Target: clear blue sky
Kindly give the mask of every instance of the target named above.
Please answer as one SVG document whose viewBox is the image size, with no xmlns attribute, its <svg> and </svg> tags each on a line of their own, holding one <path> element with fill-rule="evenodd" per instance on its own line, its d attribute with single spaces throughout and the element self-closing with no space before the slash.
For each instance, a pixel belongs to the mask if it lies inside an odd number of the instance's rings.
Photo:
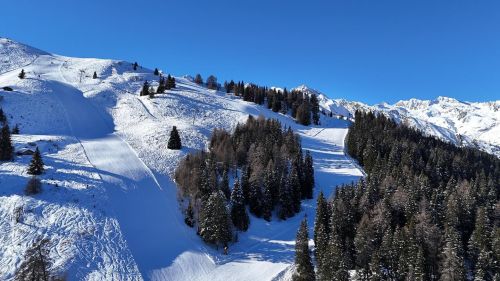
<svg viewBox="0 0 500 281">
<path fill-rule="evenodd" d="M 269 86 L 293 87 L 303 83 L 327 93 L 331 98 L 345 98 L 369 103 L 392 102 L 413 97 L 431 99 L 440 95 L 454 97 L 461 100 L 478 101 L 500 99 L 500 1 L 473 0 L 467 1 L 405 0 L 383 1 L 365 0 L 325 1 L 283 1 L 263 0 L 241 1 L 166 1 L 94 0 L 78 1 L 56 0 L 25 0 L 21 1 L 1 1 L 0 36 L 14 39 L 51 52 L 71 56 L 113 58 L 134 61 L 151 68 L 157 67 L 176 75 L 201 73 L 204 77 L 213 73 L 222 81 L 226 79 L 243 80 Z"/>
</svg>

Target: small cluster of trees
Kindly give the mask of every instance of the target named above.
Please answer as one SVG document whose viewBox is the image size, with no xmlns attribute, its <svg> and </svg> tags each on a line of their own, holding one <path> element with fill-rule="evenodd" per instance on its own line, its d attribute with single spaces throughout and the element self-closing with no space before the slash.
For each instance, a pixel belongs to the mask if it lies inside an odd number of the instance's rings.
<svg viewBox="0 0 500 281">
<path fill-rule="evenodd" d="M 289 91 L 285 88 L 283 91 L 278 89 L 259 86 L 252 84 L 245 84 L 243 81 L 236 83 L 234 81 L 226 82 L 224 84 L 227 93 L 233 93 L 237 96 L 241 96 L 243 100 L 253 102 L 260 105 L 266 105 L 268 109 L 285 114 L 290 114 L 299 123 L 303 125 L 308 125 L 312 124 L 319 125 L 320 117 L 319 102 L 317 96 L 314 94 L 309 95 L 303 92 L 296 90 Z"/>
<path fill-rule="evenodd" d="M 164 90 L 169 90 L 173 88 L 176 88 L 176 82 L 174 77 L 169 74 L 167 77 L 161 76 L 160 74 L 159 83 L 159 84 L 156 90 L 153 88 L 147 80 L 144 83 L 140 93 L 140 96 L 148 96 L 152 98 L 154 98 L 154 94 L 157 93 L 163 93 L 166 91 Z"/>
<path fill-rule="evenodd" d="M 368 175 L 357 183 L 337 188 L 334 199 L 329 203 L 320 195 L 317 205 L 314 238 L 318 280 L 348 280 L 348 269 L 354 269 L 361 280 L 467 280 L 500 280 L 500 222 L 499 211 L 500 159 L 472 148 L 459 148 L 398 124 L 382 115 L 357 112 L 347 138 L 348 153 L 363 166 Z"/>
<path fill-rule="evenodd" d="M 218 231 L 219 243 L 227 243 L 226 231 L 234 226 L 237 230 L 246 231 L 249 223 L 247 208 L 257 217 L 261 217 L 269 221 L 275 212 L 280 219 L 288 219 L 300 210 L 302 199 L 312 198 L 314 183 L 313 159 L 308 151 L 303 155 L 299 138 L 290 128 L 283 130 L 281 125 L 277 120 L 260 117 L 256 119 L 250 116 L 245 124 L 238 124 L 233 134 L 219 128 L 213 131 L 208 152 L 203 151 L 186 156 L 179 165 L 174 176 L 182 196 L 188 199 L 188 205 L 186 209 L 186 223 L 198 226 L 198 231 L 205 241 L 216 244 L 212 238 L 205 238 L 213 234 L 213 228 L 224 229 Z M 234 178 L 234 183 L 231 191 L 229 177 L 231 173 Z"/>
<path fill-rule="evenodd" d="M 210 75 L 207 79 L 205 84 L 208 89 L 217 90 L 221 89 L 220 88 L 220 85 L 218 84 L 217 79 L 214 75 Z M 203 79 L 201 75 L 199 74 L 197 74 L 194 79 L 194 82 L 199 85 L 204 85 Z"/>
</svg>

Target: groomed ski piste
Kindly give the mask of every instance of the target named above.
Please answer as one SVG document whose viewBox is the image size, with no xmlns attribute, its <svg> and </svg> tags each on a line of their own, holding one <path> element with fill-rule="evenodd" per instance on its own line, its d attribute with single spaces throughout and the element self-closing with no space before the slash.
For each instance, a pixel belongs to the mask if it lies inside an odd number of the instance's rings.
<svg viewBox="0 0 500 281">
<path fill-rule="evenodd" d="M 188 78 L 176 77 L 177 87 L 152 99 L 138 94 L 145 80 L 152 81 L 154 87 L 159 79 L 149 69 L 141 68 L 134 71 L 131 63 L 122 61 L 65 57 L 44 52 L 10 40 L 0 38 L 0 87 L 9 86 L 13 91 L 0 91 L 3 98 L 0 102 L 11 126 L 19 124 L 21 134 L 12 136 L 16 151 L 40 147 L 47 171 L 41 176 L 43 192 L 33 196 L 24 196 L 24 188 L 30 176 L 25 172 L 31 156 L 16 156 L 14 161 L 0 163 L 0 280 L 12 280 L 26 250 L 38 239 L 47 238 L 51 241 L 50 255 L 54 262 L 53 269 L 73 280 L 289 280 L 293 268 L 295 235 L 301 220 L 306 216 L 312 233 L 316 200 L 320 190 L 330 196 L 338 184 L 356 181 L 363 173 L 344 152 L 344 141 L 350 121 L 322 116 L 320 126 L 302 126 L 295 123 L 290 117 L 272 112 L 264 107 L 244 101 L 232 95 L 207 89 L 192 82 Z M 270 223 L 252 216 L 249 230 L 239 234 L 239 241 L 229 247 L 229 255 L 223 255 L 222 251 L 202 242 L 193 229 L 185 225 L 172 175 L 180 159 L 190 152 L 205 148 L 213 128 L 233 129 L 238 122 L 245 122 L 249 115 L 278 119 L 285 126 L 290 126 L 301 136 L 303 148 L 313 152 L 316 184 L 314 199 L 303 201 L 301 213 L 283 222 L 274 217 Z M 184 148 L 178 152 L 166 147 L 171 126 L 178 126 Z M 23 208 L 22 220 L 17 224 L 13 215 L 16 208 Z M 22 68 L 26 71 L 26 79 L 17 78 Z M 99 79 L 91 79 L 95 70 Z"/>
</svg>

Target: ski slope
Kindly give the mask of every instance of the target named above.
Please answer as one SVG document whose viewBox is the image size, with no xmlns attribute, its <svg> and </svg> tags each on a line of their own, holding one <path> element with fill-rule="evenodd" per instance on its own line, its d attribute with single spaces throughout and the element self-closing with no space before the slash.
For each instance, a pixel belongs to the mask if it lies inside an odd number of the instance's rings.
<svg viewBox="0 0 500 281">
<path fill-rule="evenodd" d="M 55 270 L 73 280 L 284 280 L 290 277 L 294 256 L 295 233 L 304 215 L 313 226 L 316 197 L 320 190 L 330 195 L 336 185 L 356 180 L 363 174 L 344 152 L 344 140 L 349 123 L 343 120 L 323 117 L 321 126 L 305 127 L 297 124 L 290 118 L 224 93 L 208 90 L 195 84 L 186 78 L 176 77 L 178 87 L 153 99 L 138 96 L 144 80 L 158 81 L 149 69 L 133 71 L 131 63 L 111 60 L 72 58 L 50 54 L 0 37 L 0 56 L 6 60 L 0 62 L 0 87 L 11 86 L 14 92 L 0 91 L 0 106 L 6 111 L 10 125 L 19 124 L 21 134 L 12 137 L 17 150 L 38 146 L 42 152 L 48 170 L 42 175 L 43 193 L 29 197 L 23 195 L 23 188 L 29 177 L 25 172 L 30 156 L 17 156 L 14 162 L 0 163 L 0 280 L 11 280 L 24 252 L 38 238 L 48 238 L 52 241 L 51 250 Z M 203 243 L 194 230 L 184 225 L 175 185 L 171 177 L 181 157 L 194 150 L 205 148 L 213 128 L 233 129 L 238 122 L 244 122 L 249 115 L 279 119 L 284 125 L 292 127 L 302 138 L 302 147 L 311 151 L 314 158 L 316 185 L 314 199 L 303 201 L 301 213 L 285 221 L 274 219 L 270 222 L 252 217 L 249 232 L 239 233 L 239 242 L 230 246 L 229 256 Z M 184 147 L 180 152 L 166 149 L 170 130 L 173 125 L 178 127 Z M 18 206 L 25 210 L 20 223 L 15 223 L 11 215 Z M 23 67 L 27 74 L 26 79 L 20 80 L 17 75 Z M 95 70 L 99 79 L 90 78 Z"/>
</svg>

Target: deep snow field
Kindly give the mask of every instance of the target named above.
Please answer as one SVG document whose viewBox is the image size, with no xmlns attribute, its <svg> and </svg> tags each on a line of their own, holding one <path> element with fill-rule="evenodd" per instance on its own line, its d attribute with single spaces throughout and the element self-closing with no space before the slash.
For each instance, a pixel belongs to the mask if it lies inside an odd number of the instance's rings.
<svg viewBox="0 0 500 281">
<path fill-rule="evenodd" d="M 322 125 L 306 127 L 297 124 L 289 117 L 272 112 L 264 107 L 243 101 L 234 96 L 200 87 L 186 78 L 176 77 L 177 88 L 152 98 L 138 96 L 144 80 L 157 81 L 151 70 L 141 68 L 134 72 L 131 63 L 122 61 L 72 58 L 50 54 L 0 37 L 0 87 L 11 86 L 14 92 L 0 91 L 3 98 L 0 102 L 11 126 L 19 124 L 21 134 L 12 136 L 16 149 L 40 147 L 47 170 L 41 177 L 44 192 L 34 196 L 25 196 L 23 190 L 29 178 L 26 171 L 31 156 L 16 156 L 14 162 L 0 163 L 0 280 L 11 280 L 27 249 L 36 239 L 49 238 L 51 242 L 51 256 L 58 272 L 66 274 L 70 280 L 288 280 L 293 263 L 295 235 L 300 222 L 306 215 L 312 230 L 317 195 L 321 190 L 330 195 L 336 185 L 357 180 L 363 173 L 344 152 L 344 140 L 350 121 L 322 116 Z M 230 246 L 229 256 L 203 243 L 194 230 L 185 225 L 178 201 L 176 187 L 171 177 L 180 159 L 191 151 L 205 148 L 213 128 L 233 129 L 238 122 L 244 122 L 249 114 L 279 119 L 283 125 L 290 126 L 301 136 L 303 148 L 311 151 L 314 158 L 316 185 L 314 199 L 303 201 L 301 213 L 285 221 L 274 219 L 270 222 L 252 217 L 249 232 L 239 233 L 239 242 Z M 175 125 L 179 129 L 183 146 L 181 152 L 166 149 L 170 130 Z M 13 218 L 14 209 L 23 207 L 24 213 L 19 224 Z M 28 75 L 22 80 L 17 77 L 22 67 Z M 95 70 L 99 78 L 91 79 Z"/>
</svg>

